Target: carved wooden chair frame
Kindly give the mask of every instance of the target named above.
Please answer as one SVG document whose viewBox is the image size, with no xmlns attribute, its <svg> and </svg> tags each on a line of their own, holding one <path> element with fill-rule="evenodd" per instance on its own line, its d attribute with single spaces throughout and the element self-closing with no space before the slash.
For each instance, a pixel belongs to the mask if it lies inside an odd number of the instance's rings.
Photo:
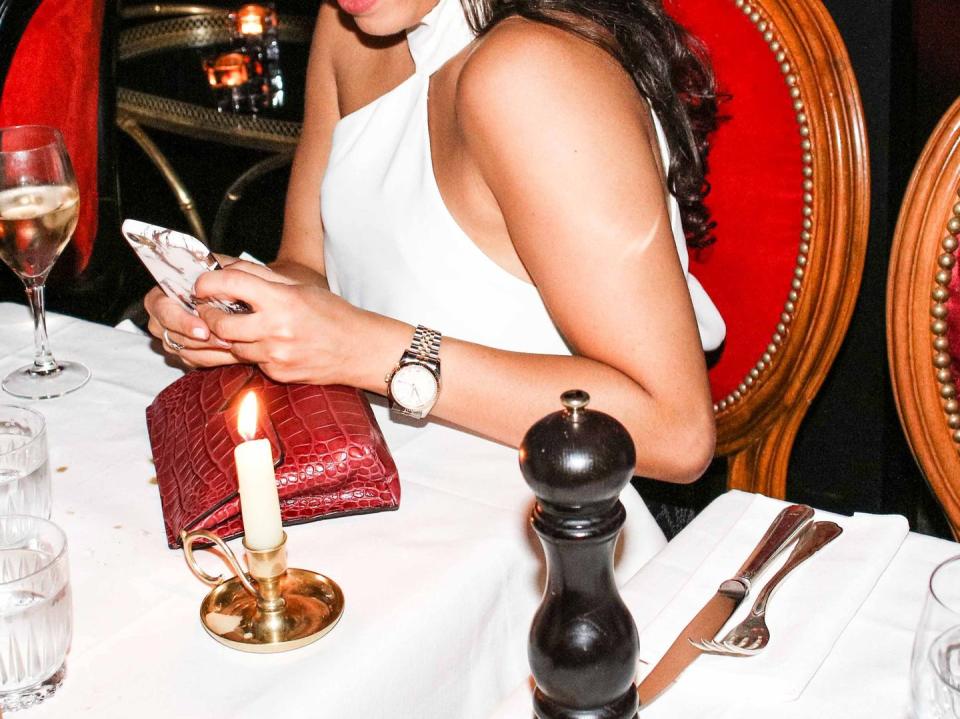
<svg viewBox="0 0 960 719">
<path fill-rule="evenodd" d="M 802 216 L 797 217 L 797 258 L 791 286 L 777 325 L 772 329 L 769 344 L 733 391 L 714 405 L 718 433 L 717 454 L 728 458 L 728 486 L 782 498 L 786 492 L 788 463 L 793 442 L 807 409 L 824 380 L 848 328 L 858 292 L 867 242 L 869 218 L 869 166 L 864 118 L 858 88 L 844 44 L 828 12 L 819 0 L 718 0 L 734 2 L 769 47 L 772 62 L 779 63 L 796 115 L 797 151 L 802 154 L 802 175 L 795 180 L 803 186 Z"/>
<path fill-rule="evenodd" d="M 900 211 L 890 263 L 887 300 L 887 343 L 896 405 L 912 451 L 942 505 L 955 536 L 960 537 L 960 403 L 951 364 L 957 368 L 960 358 L 950 355 L 947 318 L 952 293 L 960 232 L 960 97 L 939 122 L 916 165 Z"/>
</svg>

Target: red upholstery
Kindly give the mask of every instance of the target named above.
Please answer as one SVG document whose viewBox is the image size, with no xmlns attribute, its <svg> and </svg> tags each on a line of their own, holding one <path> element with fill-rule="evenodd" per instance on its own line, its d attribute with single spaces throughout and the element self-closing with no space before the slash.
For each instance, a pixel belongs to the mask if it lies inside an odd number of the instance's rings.
<svg viewBox="0 0 960 719">
<path fill-rule="evenodd" d="M 713 188 L 706 201 L 716 223 L 716 244 L 691 254 L 690 271 L 701 281 L 717 305 L 727 325 L 727 339 L 719 360 L 711 369 L 710 378 L 715 402 L 734 390 L 760 358 L 770 341 L 790 290 L 802 227 L 802 163 L 799 130 L 789 91 L 776 59 L 754 24 L 731 0 L 667 0 L 665 4 L 673 16 L 702 40 L 709 50 L 721 91 L 732 97 L 721 105 L 721 114 L 727 117 L 713 137 L 708 178 Z"/>
<path fill-rule="evenodd" d="M 948 289 L 950 296 L 946 304 L 948 314 L 946 319 L 948 328 L 947 335 L 950 356 L 953 360 L 951 368 L 955 384 L 960 382 L 960 261 L 952 268 L 952 277 Z M 953 254 L 960 260 L 960 249 Z M 960 241 L 960 232 L 954 236 Z"/>
<path fill-rule="evenodd" d="M 18 45 L 8 72 L 0 102 L 0 125 L 43 124 L 59 127 L 63 133 L 77 176 L 81 197 L 80 221 L 72 242 L 78 271 L 83 269 L 89 260 L 97 230 L 98 202 L 97 172 L 98 136 L 99 51 L 104 0 L 43 0 L 31 20 Z"/>
</svg>

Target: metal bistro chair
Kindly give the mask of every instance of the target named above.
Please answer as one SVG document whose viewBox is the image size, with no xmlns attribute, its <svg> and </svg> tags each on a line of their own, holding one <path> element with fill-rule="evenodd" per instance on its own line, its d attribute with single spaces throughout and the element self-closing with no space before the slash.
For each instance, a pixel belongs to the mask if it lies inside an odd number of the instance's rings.
<svg viewBox="0 0 960 719">
<path fill-rule="evenodd" d="M 913 453 L 942 506 L 955 536 L 960 538 L 960 403 L 956 394 L 960 375 L 960 270 L 957 263 L 960 240 L 960 98 L 942 118 L 918 160 L 901 207 L 890 261 L 887 301 L 887 343 L 894 394 L 900 418 Z"/>
<path fill-rule="evenodd" d="M 720 92 L 730 96 L 719 111 L 725 117 L 713 139 L 708 176 L 712 189 L 707 201 L 716 222 L 716 244 L 691 254 L 691 269 L 716 302 L 728 325 L 727 339 L 710 369 L 718 428 L 718 454 L 728 459 L 728 486 L 783 498 L 786 492 L 788 456 L 805 411 L 822 384 L 847 330 L 859 286 L 867 240 L 869 203 L 869 172 L 863 115 L 856 81 L 844 46 L 830 16 L 819 0 L 666 0 L 667 9 L 705 43 L 714 65 Z"/>
</svg>

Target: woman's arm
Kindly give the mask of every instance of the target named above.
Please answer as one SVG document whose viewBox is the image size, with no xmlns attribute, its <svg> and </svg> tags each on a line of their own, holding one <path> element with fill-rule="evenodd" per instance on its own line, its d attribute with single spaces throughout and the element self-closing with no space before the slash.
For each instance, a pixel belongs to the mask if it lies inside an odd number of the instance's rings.
<svg viewBox="0 0 960 719">
<path fill-rule="evenodd" d="M 287 276 L 302 282 L 326 287 L 323 251 L 323 229 L 320 207 L 320 189 L 331 147 L 333 130 L 339 118 L 337 87 L 333 59 L 342 25 L 334 3 L 321 3 L 307 66 L 304 114 L 301 136 L 294 155 L 286 198 L 282 236 L 277 258 L 271 267 Z"/>
<path fill-rule="evenodd" d="M 638 474 L 681 481 L 699 477 L 713 454 L 715 429 L 704 358 L 693 310 L 670 225 L 655 135 L 647 105 L 619 63 L 596 47 L 555 28 L 516 19 L 504 23 L 481 43 L 464 68 L 458 90 L 458 117 L 468 149 L 502 210 L 512 242 L 561 333 L 581 357 L 564 362 L 526 360 L 508 388 L 514 404 L 504 414 L 513 414 L 521 427 L 555 406 L 558 390 L 579 386 L 592 393 L 592 406 L 616 415 L 630 430 L 638 451 Z M 456 398 L 456 388 L 441 400 L 461 408 L 476 404 L 479 396 Z M 455 346 L 445 359 L 445 371 L 454 372 L 463 355 Z"/>
<path fill-rule="evenodd" d="M 575 387 L 590 391 L 593 407 L 617 416 L 629 430 L 637 448 L 637 473 L 679 483 L 697 478 L 711 459 L 714 446 L 714 424 L 703 355 L 691 303 L 667 215 L 665 192 L 646 104 L 620 66 L 599 49 L 560 30 L 512 19 L 488 34 L 466 63 L 458 84 L 457 111 L 465 149 L 501 208 L 512 242 L 562 334 L 578 353 L 573 357 L 512 353 L 445 337 L 441 349 L 443 390 L 432 414 L 516 447 L 531 423 L 556 408 L 560 392 Z M 384 394 L 386 375 L 409 344 L 412 326 L 360 310 L 324 290 L 267 283 L 241 273 L 227 271 L 202 278 L 197 292 L 222 293 L 260 303 L 260 319 L 204 313 L 216 333 L 234 340 L 233 352 L 282 381 L 343 382 Z"/>
</svg>

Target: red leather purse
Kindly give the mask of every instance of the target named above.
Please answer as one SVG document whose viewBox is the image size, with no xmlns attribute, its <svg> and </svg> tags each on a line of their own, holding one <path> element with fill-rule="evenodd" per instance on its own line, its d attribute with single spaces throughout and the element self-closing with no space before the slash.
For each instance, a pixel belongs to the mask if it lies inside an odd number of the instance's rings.
<svg viewBox="0 0 960 719">
<path fill-rule="evenodd" d="M 207 529 L 227 540 L 243 533 L 233 449 L 242 440 L 237 431 L 237 417 L 240 400 L 247 390 L 256 390 L 260 403 L 260 435 L 270 439 L 275 461 L 283 524 L 294 524 L 323 518 L 398 509 L 401 490 L 396 468 L 368 402 L 360 390 L 344 386 L 287 385 L 274 382 L 254 367 L 242 365 L 192 371 L 163 390 L 145 411 L 161 498 L 167 541 L 171 548 L 180 547 L 180 530 Z"/>
</svg>

